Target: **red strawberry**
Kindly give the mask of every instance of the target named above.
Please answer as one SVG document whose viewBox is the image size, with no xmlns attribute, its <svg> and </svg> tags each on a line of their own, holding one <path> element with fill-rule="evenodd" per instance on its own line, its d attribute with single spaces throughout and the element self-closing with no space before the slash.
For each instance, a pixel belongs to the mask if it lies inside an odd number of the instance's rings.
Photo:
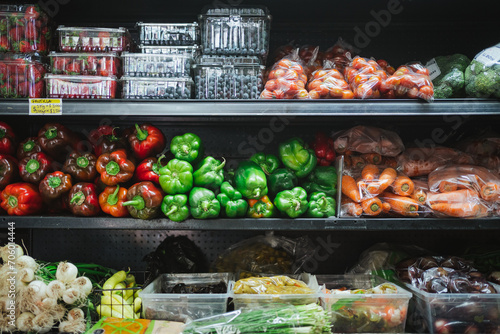
<svg viewBox="0 0 500 334">
<path fill-rule="evenodd" d="M 114 62 L 110 59 L 106 59 L 106 57 L 104 57 L 99 60 L 100 69 L 99 72 L 101 76 L 109 76 L 115 74 L 116 74 L 116 70 Z"/>
<path fill-rule="evenodd" d="M 37 39 L 38 31 L 38 30 L 35 25 L 34 21 L 27 21 L 25 27 L 25 35 L 26 39 L 33 41 Z"/>
<path fill-rule="evenodd" d="M 29 66 L 29 72 L 28 77 L 29 81 L 34 82 L 38 82 L 42 79 L 43 73 L 43 68 L 42 70 L 39 66 L 31 65 L 33 66 Z"/>
<path fill-rule="evenodd" d="M 26 10 L 24 15 L 25 19 L 36 19 L 39 17 L 40 13 L 38 9 L 34 6 L 29 6 Z"/>
<path fill-rule="evenodd" d="M 28 95 L 28 85 L 30 85 L 26 82 L 19 82 L 18 86 L 17 87 L 17 93 L 18 97 L 27 97 Z"/>
<path fill-rule="evenodd" d="M 95 56 L 88 56 L 86 62 L 87 60 L 88 73 L 94 75 L 97 73 L 98 65 L 99 67 L 99 62 Z"/>
<path fill-rule="evenodd" d="M 85 96 L 89 96 L 90 94 L 89 90 L 89 86 L 87 85 L 83 85 L 81 88 L 81 95 Z"/>
<path fill-rule="evenodd" d="M 61 73 L 65 73 L 65 69 L 67 64 L 69 63 L 69 59 L 68 58 L 60 57 L 55 57 L 52 63 L 52 67 L 53 73 L 59 74 Z"/>
<path fill-rule="evenodd" d="M 101 49 L 105 49 L 109 47 L 110 47 L 110 39 L 109 41 L 110 36 L 109 32 L 99 32 L 98 35 L 100 45 L 99 45 Z"/>
<path fill-rule="evenodd" d="M 81 67 L 79 61 L 74 61 L 70 63 L 69 63 L 66 68 L 66 72 L 69 74 L 81 74 Z"/>
<path fill-rule="evenodd" d="M 27 53 L 31 51 L 32 49 L 32 47 L 28 41 L 24 40 L 22 41 L 20 41 L 18 45 L 19 47 L 19 52 L 23 53 Z"/>
<path fill-rule="evenodd" d="M 109 86 L 110 92 L 109 90 L 110 98 L 115 98 L 117 88 L 117 84 L 116 81 L 111 81 L 109 82 Z"/>
<path fill-rule="evenodd" d="M 32 98 L 38 98 L 43 96 L 43 91 L 44 87 L 43 80 L 40 80 L 40 81 L 34 84 L 33 83 L 29 85 L 29 97 Z"/>
<path fill-rule="evenodd" d="M 40 35 L 40 42 L 38 43 L 36 43 L 36 50 L 42 52 L 47 50 L 47 46 L 46 37 L 45 39 L 44 35 Z"/>
<path fill-rule="evenodd" d="M 7 36 L 1 36 L 0 39 L 0 52 L 4 52 L 9 50 L 9 42 Z"/>
<path fill-rule="evenodd" d="M 24 32 L 22 28 L 23 27 L 17 26 L 14 28 L 10 29 L 9 34 L 11 41 L 17 41 L 15 42 L 22 40 L 24 37 Z"/>
</svg>

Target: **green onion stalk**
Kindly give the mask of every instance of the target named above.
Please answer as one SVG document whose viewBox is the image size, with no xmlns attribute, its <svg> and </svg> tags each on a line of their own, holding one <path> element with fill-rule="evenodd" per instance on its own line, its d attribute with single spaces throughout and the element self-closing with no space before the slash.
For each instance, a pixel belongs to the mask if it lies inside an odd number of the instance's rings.
<svg viewBox="0 0 500 334">
<path fill-rule="evenodd" d="M 102 282 L 113 275 L 117 271 L 113 269 L 105 267 L 97 264 L 79 263 L 74 263 L 78 270 L 78 276 L 85 276 L 91 281 L 93 286 L 100 288 L 99 282 Z M 39 267 L 35 274 L 41 279 L 47 283 L 56 280 L 56 276 L 57 268 L 60 262 L 49 262 L 38 261 Z"/>
</svg>

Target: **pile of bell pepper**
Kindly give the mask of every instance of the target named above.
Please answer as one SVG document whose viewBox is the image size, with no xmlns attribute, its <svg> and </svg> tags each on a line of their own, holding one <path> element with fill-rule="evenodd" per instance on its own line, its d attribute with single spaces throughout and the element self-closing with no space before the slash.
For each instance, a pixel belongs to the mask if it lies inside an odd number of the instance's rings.
<svg viewBox="0 0 500 334">
<path fill-rule="evenodd" d="M 192 132 L 172 137 L 168 151 L 165 137 L 160 129 L 150 124 L 137 124 L 124 130 L 106 125 L 93 129 L 86 138 L 58 123 L 48 123 L 41 128 L 37 137 L 28 137 L 18 145 L 15 133 L 8 124 L 0 122 L 0 173 L 1 207 L 10 215 L 32 215 L 41 213 L 44 207 L 48 213 L 69 213 L 79 216 L 95 216 L 103 213 L 115 217 L 128 217 L 150 219 L 164 216 L 173 221 L 180 222 L 190 217 L 198 219 L 250 217 L 254 218 L 285 217 L 295 218 L 301 216 L 324 218 L 334 216 L 336 207 L 337 171 L 333 165 L 335 158 L 332 140 L 323 134 L 318 134 L 310 148 L 301 138 L 292 138 L 279 144 L 279 154 L 275 155 L 260 152 L 239 163 L 236 169 L 225 169 L 226 160 L 206 155 L 201 138 Z"/>
</svg>

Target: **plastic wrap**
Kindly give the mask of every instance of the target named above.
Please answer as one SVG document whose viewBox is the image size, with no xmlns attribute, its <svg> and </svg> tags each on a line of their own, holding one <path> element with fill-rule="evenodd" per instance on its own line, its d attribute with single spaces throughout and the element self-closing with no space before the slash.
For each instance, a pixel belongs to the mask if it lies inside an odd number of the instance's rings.
<svg viewBox="0 0 500 334">
<path fill-rule="evenodd" d="M 355 94 L 350 90 L 348 84 L 344 79 L 343 75 L 336 69 L 334 67 L 335 65 L 330 61 L 325 61 L 323 69 L 317 70 L 312 73 L 311 79 L 307 85 L 307 90 L 308 88 L 310 98 L 315 99 L 353 99 Z"/>
<path fill-rule="evenodd" d="M 191 66 L 193 61 L 193 57 L 189 55 L 174 55 L 154 54 L 132 53 L 126 52 L 122 53 L 123 67 L 124 76 L 137 77 L 158 77 L 162 78 L 183 77 L 189 77 L 191 74 Z"/>
<path fill-rule="evenodd" d="M 427 62 L 426 67 L 430 72 L 430 77 L 434 86 L 434 94 L 435 98 L 454 98 L 465 97 L 465 76 L 464 72 L 471 61 L 468 57 L 462 54 L 456 54 L 452 55 L 435 57 Z"/>
<path fill-rule="evenodd" d="M 186 55 L 190 56 L 194 59 L 200 55 L 200 47 L 196 45 L 192 46 L 155 46 L 141 45 L 139 47 L 142 53 L 149 54 L 180 55 Z"/>
<path fill-rule="evenodd" d="M 500 43 L 487 49 L 486 49 L 477 54 L 465 71 L 465 87 L 466 95 L 470 97 L 481 98 L 493 97 L 500 98 L 500 48 Z"/>
<path fill-rule="evenodd" d="M 46 71 L 45 67 L 42 63 L 40 57 L 21 54 L 0 54 L 0 98 L 25 98 L 27 97 L 34 98 L 44 97 L 44 82 L 43 77 Z"/>
<path fill-rule="evenodd" d="M 386 72 L 381 68 L 375 60 L 365 58 L 357 56 L 352 59 L 349 65 L 345 70 L 344 74 L 347 81 L 350 85 L 355 97 L 359 99 L 368 99 L 389 98 L 393 97 L 389 89 L 384 89 L 384 83 L 388 76 Z"/>
<path fill-rule="evenodd" d="M 296 239 L 291 239 L 280 236 L 269 235 L 263 236 L 262 235 L 246 239 L 233 245 L 218 256 L 212 265 L 212 271 L 219 272 L 232 272 L 247 271 L 256 273 L 279 274 L 286 274 L 299 272 L 304 263 L 312 256 L 315 247 L 307 236 Z"/>
<path fill-rule="evenodd" d="M 148 45 L 184 46 L 199 44 L 200 34 L 198 23 L 148 23 L 138 22 L 137 25 L 140 31 L 140 38 L 141 44 Z"/>
<path fill-rule="evenodd" d="M 49 54 L 51 67 L 51 73 L 55 74 L 74 75 L 86 75 L 109 76 L 121 76 L 121 62 L 117 53 L 62 53 L 52 52 Z"/>
<path fill-rule="evenodd" d="M 387 78 L 382 86 L 381 90 L 383 93 L 392 91 L 396 98 L 405 98 L 414 99 L 419 98 L 429 102 L 433 101 L 434 97 L 434 90 L 432 82 L 429 75 L 429 70 L 420 63 L 413 63 L 405 65 L 399 67 L 394 74 Z"/>
<path fill-rule="evenodd" d="M 184 323 L 180 322 L 166 321 L 157 320 L 137 319 L 134 320 L 130 319 L 125 319 L 110 317 L 102 317 L 86 334 L 108 334 L 125 332 L 128 333 L 136 333 L 151 334 L 155 333 L 170 334 L 176 334 L 181 333 L 184 327 Z"/>
<path fill-rule="evenodd" d="M 344 154 L 349 151 L 352 151 L 365 154 L 372 153 L 380 154 L 382 156 L 395 157 L 401 153 L 405 148 L 401 139 L 395 132 L 379 128 L 368 126 L 355 126 L 353 128 L 334 134 L 334 141 L 335 149 L 338 154 Z"/>
<path fill-rule="evenodd" d="M 131 36 L 126 28 L 105 28 L 83 27 L 70 27 L 60 26 L 56 29 L 59 35 L 59 50 L 63 52 L 114 52 L 131 51 L 133 44 Z"/>
<path fill-rule="evenodd" d="M 115 77 L 87 76 L 57 75 L 48 74 L 44 77 L 46 84 L 46 93 L 47 97 L 59 98 L 96 99 L 109 99 L 116 98 L 118 90 L 117 81 Z"/>
<path fill-rule="evenodd" d="M 475 163 L 491 170 L 495 172 L 500 176 L 500 137 L 495 134 L 486 134 L 477 138 L 473 138 L 467 139 L 459 143 L 457 147 L 462 150 L 466 153 L 474 157 Z"/>
<path fill-rule="evenodd" d="M 302 281 L 291 278 L 287 276 L 273 276 L 271 277 L 251 277 L 239 280 L 235 282 L 233 290 L 234 294 L 310 294 L 315 292 Z"/>
<path fill-rule="evenodd" d="M 297 54 L 297 49 L 293 54 L 282 59 L 278 62 L 274 64 L 268 76 L 268 80 L 265 85 L 265 87 L 260 96 L 261 99 L 309 99 L 309 94 L 305 88 L 307 81 L 307 77 L 304 71 L 303 64 Z"/>
<path fill-rule="evenodd" d="M 398 170 L 401 170 L 405 174 L 411 177 L 422 176 L 426 176 L 437 168 L 449 164 L 472 164 L 474 161 L 471 156 L 458 150 L 445 147 L 434 147 L 432 148 L 408 148 L 397 157 L 398 166 Z"/>
<path fill-rule="evenodd" d="M 332 47 L 328 48 L 324 54 L 324 59 L 332 61 L 335 65 L 335 68 L 339 70 L 343 74 L 346 67 L 348 67 L 350 63 L 350 57 L 354 55 L 354 50 L 353 46 L 344 41 L 342 38 L 339 38 L 335 44 Z"/>
<path fill-rule="evenodd" d="M 123 88 L 122 95 L 123 99 L 190 99 L 192 95 L 193 82 L 191 78 L 172 78 L 130 77 L 123 77 L 121 80 Z"/>
</svg>

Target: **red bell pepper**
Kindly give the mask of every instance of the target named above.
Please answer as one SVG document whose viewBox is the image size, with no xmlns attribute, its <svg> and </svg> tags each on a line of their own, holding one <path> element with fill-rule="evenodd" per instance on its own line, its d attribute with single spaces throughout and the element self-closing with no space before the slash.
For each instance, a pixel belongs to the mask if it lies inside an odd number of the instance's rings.
<svg viewBox="0 0 500 334">
<path fill-rule="evenodd" d="M 323 132 L 318 132 L 315 137 L 315 139 L 311 146 L 317 158 L 317 165 L 322 166 L 328 166 L 333 164 L 335 160 L 336 156 L 334 148 L 334 143 L 333 139 L 329 137 Z"/>
<path fill-rule="evenodd" d="M 111 135 L 113 132 L 113 127 L 108 125 L 102 125 L 97 128 L 92 130 L 88 136 L 88 139 L 93 146 L 97 143 L 102 136 Z"/>
<path fill-rule="evenodd" d="M 81 182 L 74 185 L 71 190 L 68 197 L 69 201 L 69 206 L 70 210 L 74 215 L 81 216 L 94 216 L 100 213 L 100 207 L 98 199 L 98 195 L 96 191 L 96 186 L 92 183 Z"/>
<path fill-rule="evenodd" d="M 35 214 L 40 212 L 42 208 L 42 198 L 40 195 L 36 186 L 29 183 L 14 183 L 7 186 L 1 193 L 1 201 L 0 206 L 10 215 L 22 216 Z"/>
<path fill-rule="evenodd" d="M 63 162 L 70 153 L 78 149 L 79 138 L 75 133 L 63 125 L 56 123 L 47 123 L 38 131 L 38 142 L 42 148 L 43 151 L 59 162 Z"/>
<path fill-rule="evenodd" d="M 117 134 L 116 128 L 109 126 L 105 125 L 99 127 L 91 132 L 89 136 L 89 140 L 93 146 L 93 149 L 96 156 L 99 156 L 104 153 L 110 153 L 119 149 L 127 149 L 128 144 L 126 138 L 122 137 Z"/>
<path fill-rule="evenodd" d="M 123 203 L 127 201 L 127 189 L 118 185 L 114 186 L 106 187 L 103 191 L 99 196 L 99 203 L 102 210 L 104 212 L 115 217 L 124 217 L 129 216 L 129 212 L 126 206 L 123 206 Z"/>
<path fill-rule="evenodd" d="M 18 160 L 22 160 L 22 159 L 35 153 L 42 152 L 42 147 L 38 144 L 37 137 L 28 137 L 18 145 L 17 154 L 17 156 Z"/>
<path fill-rule="evenodd" d="M 18 170 L 17 161 L 14 157 L 7 155 L 0 154 L 0 190 L 4 189 L 8 185 L 14 182 L 18 175 Z"/>
<path fill-rule="evenodd" d="M 52 171 L 52 160 L 47 154 L 40 152 L 27 157 L 26 157 L 19 162 L 19 173 L 23 181 L 38 184 L 46 175 Z"/>
<path fill-rule="evenodd" d="M 13 156 L 14 155 L 16 151 L 16 147 L 15 142 L 16 138 L 15 134 L 12 129 L 7 123 L 3 122 L 0 121 L 0 154 L 4 154 Z"/>
<path fill-rule="evenodd" d="M 159 170 L 165 165 L 160 161 L 166 156 L 162 155 L 158 159 L 154 157 L 147 158 L 138 165 L 135 172 L 135 178 L 136 182 L 147 181 L 156 182 L 154 183 L 159 184 Z"/>
<path fill-rule="evenodd" d="M 135 124 L 135 129 L 129 129 L 127 137 L 134 155 L 138 159 L 142 160 L 150 156 L 154 156 L 160 153 L 164 150 L 166 144 L 164 136 L 160 129 L 148 124 L 143 124 L 141 125 Z"/>
<path fill-rule="evenodd" d="M 124 149 L 120 149 L 109 153 L 105 153 L 100 156 L 97 161 L 96 166 L 97 171 L 101 176 L 101 181 L 105 184 L 109 186 L 114 186 L 120 183 L 126 182 L 130 180 L 134 175 L 135 167 L 134 163 L 128 159 L 126 151 Z"/>
</svg>

